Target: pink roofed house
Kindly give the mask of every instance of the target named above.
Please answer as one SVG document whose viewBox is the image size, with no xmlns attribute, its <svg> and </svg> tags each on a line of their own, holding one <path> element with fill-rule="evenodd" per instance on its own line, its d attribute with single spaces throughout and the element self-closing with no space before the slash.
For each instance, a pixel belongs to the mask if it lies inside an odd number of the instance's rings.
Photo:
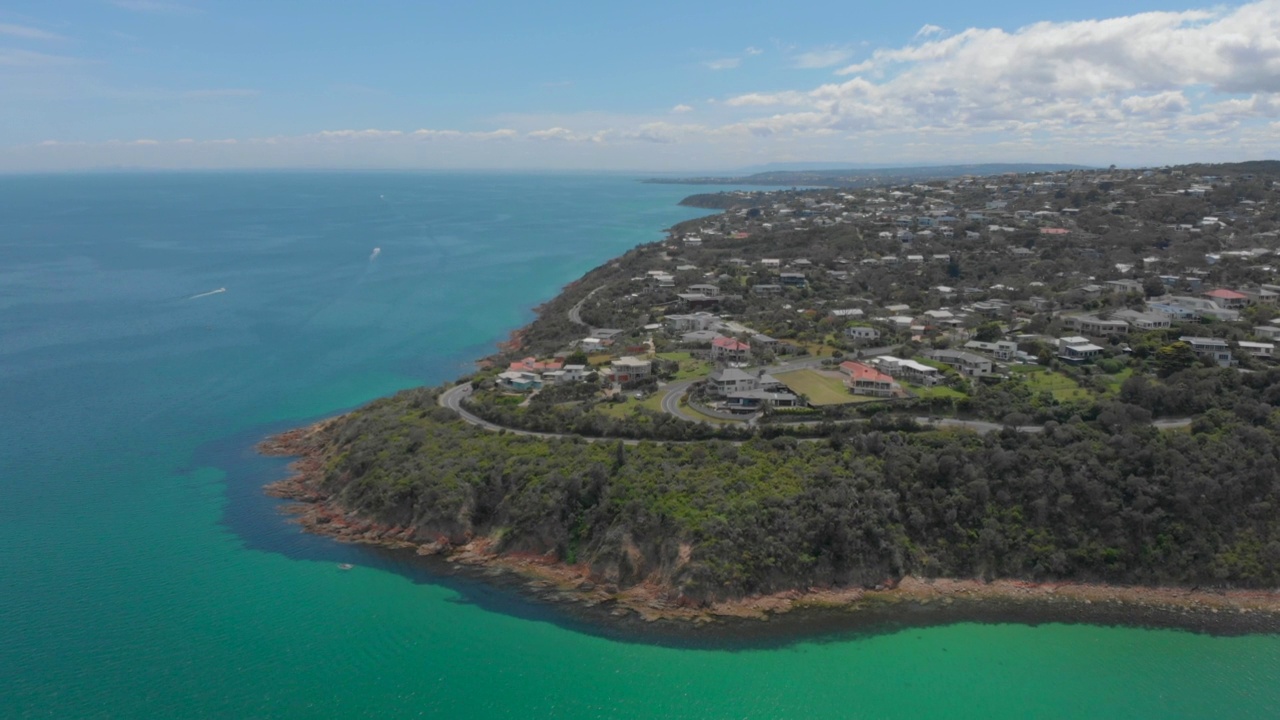
<svg viewBox="0 0 1280 720">
<path fill-rule="evenodd" d="M 893 377 L 876 369 L 862 363 L 853 361 L 846 361 L 840 365 L 840 370 L 849 376 L 846 380 L 846 385 L 853 394 L 880 397 L 890 397 L 894 394 L 895 384 Z"/>
<path fill-rule="evenodd" d="M 749 359 L 751 348 L 749 344 L 730 337 L 718 337 L 712 340 L 712 359 L 734 362 L 745 362 Z"/>
<path fill-rule="evenodd" d="M 1242 293 L 1227 289 L 1220 288 L 1203 293 L 1205 296 L 1214 301 L 1221 307 L 1231 309 L 1237 309 L 1245 307 L 1248 303 L 1248 296 Z"/>
</svg>

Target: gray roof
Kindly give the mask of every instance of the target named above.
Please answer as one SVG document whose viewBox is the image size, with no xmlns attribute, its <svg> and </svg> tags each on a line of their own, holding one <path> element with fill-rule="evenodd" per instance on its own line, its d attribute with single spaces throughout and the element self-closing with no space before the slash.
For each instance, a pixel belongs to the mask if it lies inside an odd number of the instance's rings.
<svg viewBox="0 0 1280 720">
<path fill-rule="evenodd" d="M 711 374 L 710 379 L 715 382 L 730 381 L 736 382 L 744 380 L 752 380 L 756 377 L 738 368 L 723 368 Z"/>
</svg>

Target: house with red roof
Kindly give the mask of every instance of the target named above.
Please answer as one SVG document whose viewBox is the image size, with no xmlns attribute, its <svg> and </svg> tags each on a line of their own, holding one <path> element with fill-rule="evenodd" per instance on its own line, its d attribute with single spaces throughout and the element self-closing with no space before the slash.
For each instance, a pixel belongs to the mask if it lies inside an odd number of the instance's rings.
<svg viewBox="0 0 1280 720">
<path fill-rule="evenodd" d="M 726 362 L 747 362 L 750 357 L 751 347 L 748 343 L 729 337 L 718 337 L 712 340 L 712 349 L 711 354 L 713 359 Z"/>
<path fill-rule="evenodd" d="M 1205 296 L 1214 301 L 1221 307 L 1231 309 L 1237 309 L 1245 307 L 1248 303 L 1249 297 L 1243 293 L 1227 289 L 1220 288 L 1203 293 Z"/>
<path fill-rule="evenodd" d="M 877 397 L 892 397 L 897 386 L 893 377 L 874 368 L 856 361 L 846 361 L 840 365 L 841 372 L 849 376 L 844 383 L 853 394 Z"/>
</svg>

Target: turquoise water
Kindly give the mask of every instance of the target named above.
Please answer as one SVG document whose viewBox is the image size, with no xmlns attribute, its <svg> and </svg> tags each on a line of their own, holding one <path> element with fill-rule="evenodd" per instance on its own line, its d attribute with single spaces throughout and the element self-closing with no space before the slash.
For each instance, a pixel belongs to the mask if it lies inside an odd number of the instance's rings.
<svg viewBox="0 0 1280 720">
<path fill-rule="evenodd" d="M 583 631 L 550 610 L 462 579 L 435 578 L 398 558 L 303 535 L 279 519 L 257 486 L 282 475 L 283 461 L 256 457 L 249 446 L 264 434 L 337 411 L 403 387 L 451 379 L 532 315 L 529 309 L 593 266 L 699 212 L 675 205 L 689 190 L 616 176 L 266 173 L 0 177 L 0 690 L 0 717 L 213 717 L 1164 718 L 1280 717 L 1280 636 L 1218 638 L 1182 632 L 1058 625 L 956 625 L 757 649 L 682 649 L 610 639 Z"/>
</svg>

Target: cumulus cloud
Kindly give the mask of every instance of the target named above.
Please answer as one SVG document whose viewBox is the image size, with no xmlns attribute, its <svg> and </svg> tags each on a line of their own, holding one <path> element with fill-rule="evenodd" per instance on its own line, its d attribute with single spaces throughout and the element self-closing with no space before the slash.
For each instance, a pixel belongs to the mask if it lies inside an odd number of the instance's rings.
<svg viewBox="0 0 1280 720">
<path fill-rule="evenodd" d="M 926 24 L 919 29 L 915 35 L 915 38 L 925 38 L 941 34 L 945 32 L 945 29 L 937 25 L 930 24 Z"/>
<path fill-rule="evenodd" d="M 681 114 L 690 112 L 694 109 L 692 106 L 685 104 L 678 104 L 671 109 L 670 113 Z"/>
<path fill-rule="evenodd" d="M 742 59 L 734 57 L 730 57 L 709 61 L 704 64 L 707 68 L 717 71 L 739 68 Z"/>
<path fill-rule="evenodd" d="M 1280 92 L 1280 0 L 1261 0 L 1232 9 L 1152 12 L 1101 20 L 1034 24 L 1019 29 L 973 28 L 948 37 L 926 25 L 911 44 L 875 51 L 869 59 L 836 72 L 851 79 L 806 90 L 743 94 L 728 99 L 726 105 L 743 108 L 773 108 L 775 115 L 745 118 L 730 127 L 757 135 L 810 134 L 820 131 L 855 133 L 907 128 L 931 132 L 1075 132 L 1088 127 L 1099 133 L 1133 132 L 1139 139 L 1155 127 L 1173 131 L 1213 124 L 1221 128 L 1245 115 L 1276 117 L 1275 95 Z M 1224 99 L 1215 108 L 1199 108 L 1206 100 Z M 1246 100 L 1224 98 L 1248 93 Z"/>
</svg>

